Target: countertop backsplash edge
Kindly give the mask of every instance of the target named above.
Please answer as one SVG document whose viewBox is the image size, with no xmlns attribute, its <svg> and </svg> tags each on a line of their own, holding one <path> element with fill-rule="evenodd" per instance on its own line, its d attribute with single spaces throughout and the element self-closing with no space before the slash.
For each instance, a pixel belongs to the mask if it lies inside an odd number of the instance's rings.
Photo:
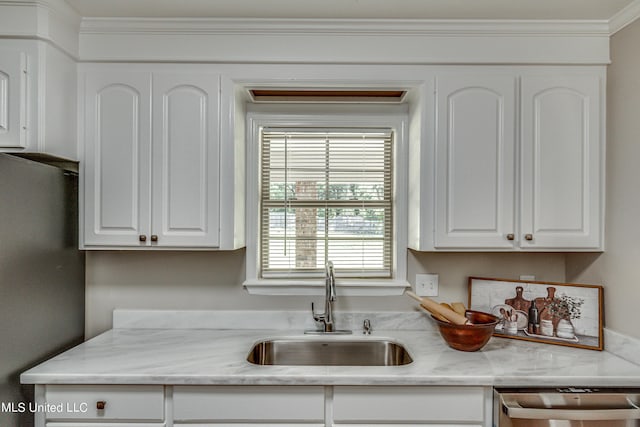
<svg viewBox="0 0 640 427">
<path fill-rule="evenodd" d="M 232 310 L 173 310 L 115 309 L 113 313 L 113 329 L 228 329 L 251 330 L 305 330 L 318 328 L 309 311 Z M 361 333 L 364 319 L 369 319 L 374 330 L 383 330 L 432 331 L 436 329 L 434 324 L 426 312 L 416 309 L 415 311 L 349 312 L 335 313 L 336 324 L 342 329 L 349 329 L 356 333 Z M 604 327 L 604 342 L 606 351 L 630 362 L 640 365 L 640 340 L 625 335 Z"/>
<path fill-rule="evenodd" d="M 276 330 L 306 330 L 319 328 L 309 311 L 228 310 L 148 310 L 114 309 L 113 314 L 113 329 L 222 329 L 259 330 L 263 329 Z M 369 319 L 373 329 L 382 330 L 434 330 L 435 326 L 427 313 L 419 310 L 403 312 L 394 311 L 366 312 L 339 312 L 334 314 L 335 322 L 339 329 L 348 329 L 356 333 L 363 331 L 363 323 L 365 319 Z"/>
<path fill-rule="evenodd" d="M 640 340 L 606 328 L 604 328 L 604 340 L 605 350 L 619 357 L 635 364 L 640 365 Z"/>
</svg>

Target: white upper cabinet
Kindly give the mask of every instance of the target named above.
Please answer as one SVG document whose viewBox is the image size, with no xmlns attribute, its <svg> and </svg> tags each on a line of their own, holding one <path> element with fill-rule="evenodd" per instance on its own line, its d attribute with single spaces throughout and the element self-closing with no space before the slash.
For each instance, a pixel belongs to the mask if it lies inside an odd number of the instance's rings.
<svg viewBox="0 0 640 427">
<path fill-rule="evenodd" d="M 26 138 L 27 100 L 27 94 L 26 90 L 27 84 L 27 61 L 26 52 L 0 47 L 0 148 L 25 148 L 27 144 Z"/>
<path fill-rule="evenodd" d="M 86 249 L 106 247 L 215 248 L 219 246 L 220 203 L 219 194 L 219 75 L 214 73 L 169 72 L 163 73 L 103 70 L 86 72 L 85 103 L 84 222 L 84 245 Z"/>
<path fill-rule="evenodd" d="M 524 248 L 552 249 L 556 248 L 599 249 L 602 245 L 602 225 L 601 208 L 603 203 L 601 182 L 603 172 L 601 167 L 603 142 L 601 136 L 601 127 L 603 123 L 601 89 L 604 80 L 599 73 L 569 73 L 558 75 L 554 73 L 541 75 L 527 74 L 522 77 L 521 142 L 520 166 L 521 170 L 521 188 L 520 192 L 521 214 L 520 244 Z"/>
<path fill-rule="evenodd" d="M 213 75 L 169 74 L 158 73 L 153 75 L 153 176 L 152 215 L 153 233 L 158 236 L 158 244 L 165 246 L 193 246 L 218 247 L 219 196 L 219 79 Z"/>
<path fill-rule="evenodd" d="M 515 138 L 515 77 L 511 75 L 476 73 L 450 73 L 437 78 L 437 120 L 435 177 L 436 187 L 435 234 L 434 239 L 436 248 L 511 248 L 514 229 L 514 195 L 515 181 L 514 160 Z"/>
<path fill-rule="evenodd" d="M 426 128 L 433 122 L 434 132 L 412 140 L 413 150 L 420 160 L 410 172 L 422 185 L 415 185 L 421 199 L 409 209 L 420 213 L 410 216 L 411 247 L 418 250 L 483 251 L 521 250 L 530 251 L 603 251 L 604 168 L 603 163 L 604 141 L 602 134 L 604 127 L 604 69 L 599 67 L 457 67 L 436 72 L 434 110 L 433 115 L 420 118 Z M 425 105 L 429 104 L 429 92 L 425 92 Z"/>
<path fill-rule="evenodd" d="M 41 41 L 28 40 L 0 39 L 0 152 L 27 154 L 47 155 L 69 160 L 78 160 L 78 155 L 76 111 L 77 75 L 75 61 L 54 46 Z"/>
<path fill-rule="evenodd" d="M 87 73 L 85 87 L 85 147 L 83 167 L 84 197 L 84 246 L 145 246 L 150 244 L 151 139 L 150 94 L 151 74 L 143 72 L 116 72 L 110 71 Z"/>
</svg>

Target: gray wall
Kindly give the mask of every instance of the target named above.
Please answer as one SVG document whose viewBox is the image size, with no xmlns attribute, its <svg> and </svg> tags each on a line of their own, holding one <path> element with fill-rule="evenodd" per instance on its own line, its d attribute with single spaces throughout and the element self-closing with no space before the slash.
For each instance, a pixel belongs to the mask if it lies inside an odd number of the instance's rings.
<svg viewBox="0 0 640 427">
<path fill-rule="evenodd" d="M 111 327 L 112 309 L 117 308 L 180 309 L 241 310 L 309 310 L 311 300 L 321 304 L 321 297 L 250 296 L 241 286 L 245 276 L 244 249 L 232 252 L 176 252 L 96 251 L 87 253 L 86 312 L 86 336 L 91 337 Z M 433 254 L 408 252 L 408 280 L 414 282 L 415 274 L 425 272 L 438 273 L 440 277 L 440 294 L 438 299 L 444 301 L 467 301 L 467 277 L 471 275 L 517 279 L 522 274 L 534 274 L 540 280 L 563 281 L 565 277 L 565 254 L 467 254 L 444 253 Z M 392 297 L 344 297 L 338 299 L 335 309 L 345 311 L 364 311 L 369 310 L 392 311 L 415 310 L 415 302 L 404 296 Z"/>
<path fill-rule="evenodd" d="M 640 297 L 640 229 L 637 224 L 640 219 L 640 70 L 640 21 L 636 21 L 613 36 L 611 40 L 611 51 L 612 63 L 608 71 L 607 128 L 607 171 L 606 250 L 602 255 L 572 255 L 567 257 L 567 279 L 575 282 L 601 283 L 605 284 L 605 315 L 607 327 L 629 336 L 640 338 L 640 313 L 637 308 Z"/>
</svg>

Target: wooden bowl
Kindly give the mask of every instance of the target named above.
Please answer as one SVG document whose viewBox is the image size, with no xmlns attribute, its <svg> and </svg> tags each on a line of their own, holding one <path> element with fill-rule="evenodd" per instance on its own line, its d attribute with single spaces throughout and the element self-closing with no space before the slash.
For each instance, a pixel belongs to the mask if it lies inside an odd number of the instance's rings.
<svg viewBox="0 0 640 427">
<path fill-rule="evenodd" d="M 464 315 L 474 324 L 470 325 L 457 325 L 439 320 L 433 316 L 432 317 L 437 323 L 441 335 L 450 347 L 462 351 L 476 351 L 482 348 L 489 340 L 494 332 L 495 326 L 499 323 L 500 319 L 492 314 L 471 310 L 467 310 Z"/>
</svg>

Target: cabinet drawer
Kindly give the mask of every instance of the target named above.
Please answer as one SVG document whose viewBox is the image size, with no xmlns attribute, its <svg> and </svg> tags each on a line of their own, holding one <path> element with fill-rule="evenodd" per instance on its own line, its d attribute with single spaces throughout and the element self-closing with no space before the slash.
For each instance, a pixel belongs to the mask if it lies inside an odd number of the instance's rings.
<svg viewBox="0 0 640 427">
<path fill-rule="evenodd" d="M 45 424 L 45 427 L 164 427 L 168 426 L 164 422 L 154 423 L 140 423 L 136 421 L 132 422 L 101 422 L 97 423 L 91 420 L 83 421 L 76 421 L 60 422 L 54 420 Z M 189 427 L 199 427 L 196 425 L 189 425 Z M 457 427 L 455 426 L 445 426 L 448 427 Z M 470 426 L 463 426 L 466 427 L 472 427 Z"/>
<path fill-rule="evenodd" d="M 320 386 L 209 386 L 196 387 L 192 386 L 176 386 L 173 391 L 174 417 L 176 421 L 195 421 L 199 420 L 222 421 L 281 421 L 322 422 L 324 418 L 324 388 Z"/>
<path fill-rule="evenodd" d="M 164 420 L 164 386 L 100 386 L 68 385 L 47 385 L 44 411 L 48 420 L 63 420 L 67 419 L 80 420 L 106 420 L 159 421 Z"/>
<path fill-rule="evenodd" d="M 394 386 L 376 387 L 338 386 L 334 389 L 334 421 L 338 423 L 361 422 L 450 422 L 482 422 L 484 414 L 484 390 L 480 387 L 440 387 Z"/>
</svg>

